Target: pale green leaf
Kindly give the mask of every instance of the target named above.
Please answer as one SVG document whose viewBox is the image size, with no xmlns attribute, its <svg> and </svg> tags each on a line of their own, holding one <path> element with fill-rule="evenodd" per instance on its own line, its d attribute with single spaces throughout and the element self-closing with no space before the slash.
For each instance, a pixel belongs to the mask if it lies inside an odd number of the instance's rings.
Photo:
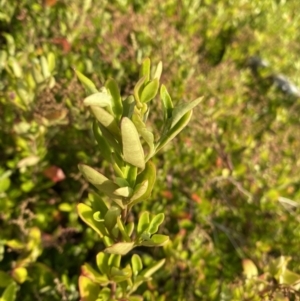
<svg viewBox="0 0 300 301">
<path fill-rule="evenodd" d="M 114 254 L 125 255 L 129 252 L 134 248 L 134 242 L 119 242 L 121 243 L 117 243 L 109 247 L 104 250 L 105 253 Z"/>
<path fill-rule="evenodd" d="M 106 139 L 103 137 L 102 132 L 99 127 L 96 120 L 94 120 L 93 125 L 93 131 L 94 137 L 96 141 L 99 146 L 102 156 L 103 154 L 104 159 L 108 161 L 109 162 L 111 162 L 111 148 Z"/>
<path fill-rule="evenodd" d="M 114 194 L 119 196 L 124 197 L 126 198 L 131 196 L 133 192 L 133 189 L 130 187 L 121 187 L 117 189 L 114 192 Z"/>
<path fill-rule="evenodd" d="M 150 223 L 150 215 L 148 211 L 144 211 L 139 218 L 137 229 L 138 236 L 139 235 L 141 235 L 148 227 Z"/>
<path fill-rule="evenodd" d="M 111 133 L 117 136 L 118 138 L 120 135 L 120 130 L 116 121 L 114 117 L 104 109 L 98 106 L 91 106 L 90 108 L 93 114 L 100 123 Z"/>
<path fill-rule="evenodd" d="M 107 254 L 103 253 L 104 252 L 99 252 L 96 257 L 96 261 L 98 269 L 100 270 L 103 275 L 107 275 L 109 272 L 109 267 L 108 263 L 109 257 L 111 255 Z"/>
<path fill-rule="evenodd" d="M 166 133 L 162 136 L 158 143 L 156 147 L 156 153 L 163 147 L 178 135 L 189 122 L 191 118 L 192 114 L 192 110 L 185 114 L 177 124 Z"/>
<path fill-rule="evenodd" d="M 153 234 L 157 232 L 159 227 L 162 223 L 164 221 L 164 217 L 165 217 L 163 213 L 160 213 L 156 215 L 152 219 L 149 226 L 148 231 L 151 234 Z"/>
<path fill-rule="evenodd" d="M 48 67 L 51 74 L 52 73 L 54 72 L 56 63 L 55 62 L 55 56 L 53 52 L 49 52 L 47 58 Z"/>
<path fill-rule="evenodd" d="M 94 83 L 88 78 L 80 72 L 74 69 L 75 72 L 82 85 L 83 85 L 88 94 L 97 93 L 98 91 Z"/>
<path fill-rule="evenodd" d="M 111 271 L 110 276 L 112 280 L 118 283 L 118 282 L 122 282 L 130 278 L 131 278 L 132 272 L 130 266 L 128 266 L 121 270 L 115 267 L 112 267 Z"/>
<path fill-rule="evenodd" d="M 155 247 L 162 246 L 169 241 L 169 237 L 164 235 L 158 234 L 154 234 L 151 238 L 150 240 L 146 240 L 141 243 L 142 246 Z"/>
<path fill-rule="evenodd" d="M 143 89 L 141 93 L 140 99 L 142 103 L 146 103 L 152 100 L 156 95 L 158 91 L 159 86 L 159 82 L 158 79 L 154 79 L 154 80 L 149 82 Z"/>
<path fill-rule="evenodd" d="M 246 278 L 250 279 L 254 277 L 258 276 L 258 270 L 255 264 L 249 259 L 245 259 L 242 261 L 243 271 L 243 272 L 246 277 Z"/>
<path fill-rule="evenodd" d="M 145 77 L 145 82 L 147 83 L 150 79 L 151 62 L 149 58 L 145 58 L 142 63 L 140 70 L 140 71 L 139 77 L 142 78 L 140 77 Z"/>
<path fill-rule="evenodd" d="M 40 158 L 38 156 L 32 155 L 30 156 L 29 156 L 20 160 L 17 165 L 18 168 L 28 167 L 29 166 L 33 166 L 37 164 L 39 162 Z"/>
<path fill-rule="evenodd" d="M 110 231 L 113 229 L 117 222 L 117 219 L 120 214 L 121 211 L 119 207 L 112 206 L 107 212 L 104 218 L 105 222 L 104 223 L 106 228 Z"/>
<path fill-rule="evenodd" d="M 156 168 L 154 164 L 150 161 L 148 161 L 145 166 L 145 169 L 139 174 L 138 175 L 136 179 L 136 187 L 134 188 L 134 192 L 132 197 L 130 201 L 130 206 L 132 206 L 137 203 L 144 200 L 147 200 L 150 196 L 152 192 L 156 179 Z M 143 194 L 141 186 L 144 186 L 145 181 L 147 181 L 147 188 L 146 190 Z"/>
<path fill-rule="evenodd" d="M 164 113 L 164 120 L 167 120 L 172 117 L 173 107 L 174 107 L 173 104 L 172 100 L 165 86 L 163 85 L 161 85 L 160 92 L 160 97 L 162 101 Z"/>
<path fill-rule="evenodd" d="M 137 203 L 139 201 L 144 200 L 144 197 L 148 189 L 149 183 L 148 179 L 147 181 L 146 179 L 145 181 L 139 184 L 137 184 L 133 192 L 133 194 L 130 200 L 129 204 L 133 203 L 133 202 Z"/>
<path fill-rule="evenodd" d="M 45 79 L 49 78 L 51 75 L 48 64 L 48 62 L 45 56 L 41 56 L 40 59 L 41 68 L 43 76 Z"/>
<path fill-rule="evenodd" d="M 79 278 L 79 284 L 80 300 L 83 301 L 93 301 L 97 300 L 100 290 L 100 286 L 92 281 L 92 280 L 85 276 L 81 275 Z"/>
<path fill-rule="evenodd" d="M 15 301 L 16 299 L 16 295 L 18 288 L 18 287 L 15 282 L 13 282 L 7 286 L 2 295 L 0 299 L 2 301 Z"/>
<path fill-rule="evenodd" d="M 116 118 L 119 120 L 121 119 L 123 112 L 123 107 L 120 92 L 117 83 L 112 79 L 108 79 L 105 85 L 108 90 L 109 90 L 112 97 L 112 108 Z"/>
<path fill-rule="evenodd" d="M 119 186 L 113 182 L 108 179 L 103 175 L 91 167 L 83 164 L 79 164 L 78 167 L 80 171 L 83 175 L 85 179 L 97 188 L 97 189 L 105 194 L 110 197 L 116 197 L 116 195 L 114 195 L 114 191 L 119 188 Z"/>
<path fill-rule="evenodd" d="M 134 276 L 137 276 L 139 273 L 143 268 L 142 260 L 141 259 L 139 255 L 135 254 L 134 254 L 131 259 L 131 263 Z"/>
<path fill-rule="evenodd" d="M 141 272 L 141 276 L 143 276 L 147 278 L 151 277 L 152 275 L 164 265 L 165 261 L 165 259 L 163 259 L 151 265 L 147 268 Z"/>
<path fill-rule="evenodd" d="M 98 123 L 99 129 L 99 131 L 103 137 L 106 141 L 110 148 L 111 147 L 113 151 L 111 154 L 111 156 L 113 156 L 112 160 L 115 160 L 116 164 L 117 162 L 119 166 L 122 166 L 120 156 L 122 152 L 122 148 L 118 139 L 119 134 L 117 137 L 115 134 L 113 134 L 106 128 L 100 123 Z"/>
<path fill-rule="evenodd" d="M 0 270 L 0 287 L 4 288 L 5 287 L 6 287 L 13 281 L 11 277 L 8 273 L 5 272 Z"/>
<path fill-rule="evenodd" d="M 160 61 L 157 66 L 154 74 L 153 79 L 157 79 L 159 82 L 162 73 L 163 67 L 162 61 Z"/>
<path fill-rule="evenodd" d="M 119 268 L 121 263 L 121 257 L 122 259 L 121 255 L 117 254 L 109 254 L 109 255 L 107 254 L 109 257 L 108 265 L 111 267 L 114 267 Z"/>
<path fill-rule="evenodd" d="M 112 103 L 112 99 L 111 95 L 108 94 L 103 92 L 99 92 L 92 94 L 85 98 L 83 102 L 85 106 L 97 106 L 105 108 L 106 107 L 111 107 Z"/>
<path fill-rule="evenodd" d="M 128 97 L 123 101 L 123 117 L 127 117 L 131 119 L 132 116 L 134 112 L 135 104 L 135 100 L 133 96 L 132 95 Z"/>
<path fill-rule="evenodd" d="M 102 216 L 105 216 L 106 212 L 107 212 L 108 208 L 106 204 L 99 195 L 94 192 L 93 193 L 89 193 L 88 198 L 91 203 L 92 208 L 94 212 L 100 211 Z"/>
<path fill-rule="evenodd" d="M 134 88 L 134 97 L 138 107 L 142 106 L 141 105 L 141 102 L 140 97 L 142 90 L 142 88 L 146 80 L 146 76 L 143 76 L 143 77 L 139 79 L 139 80 L 136 84 Z"/>
<path fill-rule="evenodd" d="M 106 234 L 106 230 L 104 226 L 104 223 L 100 222 L 97 222 L 93 217 L 94 212 L 93 212 L 92 208 L 82 203 L 79 203 L 77 206 L 77 210 L 78 214 L 83 221 L 95 231 L 99 234 L 100 237 L 102 237 Z"/>
<path fill-rule="evenodd" d="M 126 117 L 124 117 L 121 122 L 121 132 L 122 136 L 123 152 L 124 160 L 128 163 L 132 164 L 132 165 L 142 169 L 144 169 L 145 166 L 144 153 L 139 136 L 139 135 L 135 126 L 131 120 Z"/>
<path fill-rule="evenodd" d="M 142 120 L 139 114 L 134 114 L 132 118 L 132 120 L 138 132 L 149 146 L 149 154 L 147 154 L 147 157 L 151 157 L 154 152 L 154 136 L 152 132 L 147 129 L 145 124 Z"/>
<path fill-rule="evenodd" d="M 172 114 L 170 128 L 173 128 L 179 121 L 184 115 L 190 111 L 196 106 L 203 100 L 203 97 L 200 97 L 193 101 L 188 103 L 184 103 L 174 108 Z"/>
<path fill-rule="evenodd" d="M 125 229 L 124 225 L 120 217 L 120 215 L 117 219 L 117 222 L 118 228 L 120 231 L 124 240 L 127 242 L 130 242 L 131 240 Z"/>
</svg>

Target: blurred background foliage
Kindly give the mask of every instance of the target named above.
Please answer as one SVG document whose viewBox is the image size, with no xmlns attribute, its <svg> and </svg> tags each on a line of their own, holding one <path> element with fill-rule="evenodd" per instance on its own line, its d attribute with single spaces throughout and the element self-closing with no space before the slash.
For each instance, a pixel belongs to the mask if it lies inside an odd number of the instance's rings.
<svg viewBox="0 0 300 301">
<path fill-rule="evenodd" d="M 86 199 L 90 188 L 80 175 L 76 165 L 80 162 L 98 167 L 109 173 L 92 138 L 89 115 L 81 103 L 85 93 L 72 72 L 72 67 L 92 78 L 100 87 L 107 78 L 114 77 L 124 93 L 129 93 L 138 77 L 139 65 L 146 56 L 156 64 L 162 59 L 164 66 L 163 81 L 175 101 L 193 99 L 204 94 L 205 99 L 196 110 L 188 129 L 154 159 L 160 170 L 156 187 L 150 200 L 135 210 L 133 218 L 142 208 L 156 213 L 164 212 L 167 218 L 162 231 L 173 239 L 163 250 L 138 250 L 146 266 L 152 259 L 167 258 L 167 263 L 141 291 L 149 290 L 143 296 L 147 300 L 180 300 L 299 300 L 299 294 L 300 184 L 299 166 L 300 134 L 299 128 L 300 44 L 298 1 L 274 0 L 179 0 L 153 1 L 137 0 L 73 0 L 0 0 L 0 278 L 0 294 L 5 301 L 21 300 L 79 300 L 77 282 L 83 262 L 94 264 L 94 256 L 104 247 L 94 233 L 78 220 L 75 204 Z M 154 104 L 148 126 L 160 128 L 160 106 Z"/>
</svg>

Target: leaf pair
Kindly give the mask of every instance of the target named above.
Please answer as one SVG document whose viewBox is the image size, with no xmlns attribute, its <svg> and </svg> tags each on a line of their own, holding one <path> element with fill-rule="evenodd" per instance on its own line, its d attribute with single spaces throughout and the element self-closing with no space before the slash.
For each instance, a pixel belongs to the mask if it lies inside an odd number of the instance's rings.
<svg viewBox="0 0 300 301">
<path fill-rule="evenodd" d="M 162 213 L 155 215 L 151 220 L 149 212 L 145 211 L 140 216 L 137 228 L 137 233 L 138 237 L 137 239 L 139 243 L 138 244 L 143 246 L 154 247 L 161 246 L 165 244 L 169 239 L 169 237 L 164 235 L 156 234 L 155 234 L 158 230 L 159 226 L 163 223 L 164 219 L 164 214 Z"/>
</svg>

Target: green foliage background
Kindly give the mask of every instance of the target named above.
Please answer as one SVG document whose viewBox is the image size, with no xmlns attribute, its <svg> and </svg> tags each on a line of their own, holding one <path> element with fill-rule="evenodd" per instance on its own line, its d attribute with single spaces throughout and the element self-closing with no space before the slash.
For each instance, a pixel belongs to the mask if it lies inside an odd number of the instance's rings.
<svg viewBox="0 0 300 301">
<path fill-rule="evenodd" d="M 94 1 L 64 0 L 24 1 L 0 0 L 0 258 L 0 293 L 4 292 L 13 279 L 18 285 L 11 289 L 16 293 L 16 300 L 79 300 L 77 283 L 81 265 L 86 262 L 94 263 L 95 254 L 103 248 L 96 235 L 79 220 L 76 211 L 76 204 L 85 200 L 90 189 L 77 169 L 78 162 L 96 166 L 109 173 L 109 168 L 103 162 L 92 136 L 89 114 L 83 107 L 84 92 L 72 71 L 72 67 L 92 78 L 100 87 L 108 77 L 112 77 L 118 82 L 123 93 L 130 91 L 138 77 L 139 65 L 146 56 L 156 63 L 162 60 L 164 67 L 162 80 L 175 101 L 191 100 L 203 94 L 205 99 L 195 110 L 190 126 L 172 143 L 158 155 L 155 162 L 159 168 L 157 184 L 151 199 L 133 212 L 133 220 L 142 208 L 154 213 L 165 212 L 166 218 L 162 233 L 170 236 L 172 242 L 162 250 L 138 250 L 147 266 L 152 260 L 167 257 L 167 263 L 141 291 L 148 289 L 165 300 L 253 300 L 297 298 L 297 287 L 287 287 L 274 276 L 266 290 L 261 290 L 255 281 L 247 281 L 247 261 L 254 263 L 260 276 L 267 272 L 274 260 L 282 255 L 292 258 L 288 266 L 294 273 L 300 273 L 299 241 L 300 237 L 299 114 L 299 93 L 300 78 L 298 1 L 270 0 L 240 0 L 204 1 L 188 0 L 146 1 L 136 0 Z M 149 126 L 160 129 L 159 106 L 154 104 Z M 145 294 L 145 301 L 159 298 Z"/>
</svg>

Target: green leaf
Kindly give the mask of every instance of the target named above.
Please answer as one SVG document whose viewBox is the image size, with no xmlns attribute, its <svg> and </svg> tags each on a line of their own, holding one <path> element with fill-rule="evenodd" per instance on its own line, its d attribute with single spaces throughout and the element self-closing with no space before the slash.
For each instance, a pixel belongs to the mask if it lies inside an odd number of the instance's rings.
<svg viewBox="0 0 300 301">
<path fill-rule="evenodd" d="M 26 157 L 22 159 L 18 162 L 17 167 L 20 168 L 31 166 L 33 166 L 37 165 L 37 164 L 40 160 L 40 158 L 39 157 L 35 155 L 31 155 L 31 156 Z"/>
<path fill-rule="evenodd" d="M 162 136 L 157 145 L 156 144 L 156 149 L 155 153 L 156 153 L 168 143 L 178 135 L 189 122 L 191 118 L 192 114 L 192 111 L 190 111 L 186 113 L 182 118 L 175 126 Z"/>
<path fill-rule="evenodd" d="M 82 276 L 82 274 L 79 278 L 79 284 L 80 300 L 83 301 L 94 301 L 98 299 L 98 296 L 100 292 L 100 286 L 85 276 Z"/>
<path fill-rule="evenodd" d="M 147 157 L 151 157 L 153 155 L 154 151 L 154 136 L 152 132 L 148 130 L 145 124 L 142 120 L 139 114 L 134 114 L 132 118 L 132 120 L 138 132 L 149 146 L 149 154 L 147 154 Z"/>
<path fill-rule="evenodd" d="M 285 269 L 283 273 L 279 276 L 279 283 L 282 284 L 295 285 L 293 284 L 299 285 L 300 283 L 299 284 L 300 279 L 300 275 L 293 272 L 287 269 Z"/>
<path fill-rule="evenodd" d="M 7 33 L 2 32 L 1 35 L 5 38 L 8 52 L 11 57 L 14 57 L 15 55 L 15 48 L 16 50 L 15 42 L 13 36 Z"/>
<path fill-rule="evenodd" d="M 5 50 L 0 50 L 0 74 L 5 67 L 7 63 L 8 54 L 7 53 Z"/>
<path fill-rule="evenodd" d="M 120 154 L 122 153 L 122 148 L 120 144 L 117 136 L 113 134 L 106 128 L 100 123 L 99 124 L 99 130 L 101 133 L 101 134 L 106 141 L 107 144 L 112 148 L 115 153 L 115 156 L 114 153 L 110 154 L 114 157 L 111 159 L 115 160 L 118 165 L 121 166 L 121 162 L 118 162 L 121 160 L 116 160 L 120 158 Z"/>
<path fill-rule="evenodd" d="M 203 97 L 200 97 L 193 101 L 188 103 L 184 103 L 174 108 L 172 113 L 171 122 L 170 128 L 173 128 L 179 121 L 184 115 L 190 111 L 196 106 L 203 100 Z"/>
<path fill-rule="evenodd" d="M 9 274 L 5 272 L 0 270 L 0 287 L 4 288 L 5 287 L 6 287 L 13 282 L 13 280 Z"/>
<path fill-rule="evenodd" d="M 151 234 L 153 234 L 157 232 L 159 227 L 162 223 L 164 221 L 165 215 L 162 213 L 158 214 L 151 220 L 148 230 L 148 232 Z"/>
<path fill-rule="evenodd" d="M 98 91 L 94 83 L 84 75 L 80 72 L 74 69 L 75 72 L 82 85 L 83 85 L 87 93 L 90 94 L 97 93 Z"/>
<path fill-rule="evenodd" d="M 115 267 L 112 267 L 111 272 L 111 276 L 110 276 L 112 280 L 118 283 L 126 280 L 130 278 L 131 278 L 132 272 L 130 267 L 128 264 L 128 266 L 121 270 Z"/>
<path fill-rule="evenodd" d="M 77 208 L 78 214 L 83 221 L 95 231 L 99 234 L 100 237 L 103 237 L 105 234 L 106 236 L 106 230 L 104 226 L 104 223 L 95 221 L 93 217 L 94 212 L 93 211 L 90 207 L 82 203 L 77 204 Z"/>
<path fill-rule="evenodd" d="M 55 56 L 53 52 L 49 52 L 47 56 L 47 61 L 50 74 L 51 73 L 53 73 L 54 72 L 56 63 L 55 62 Z"/>
<path fill-rule="evenodd" d="M 116 183 L 121 187 L 125 187 L 129 186 L 129 184 L 127 180 L 123 178 L 119 177 L 116 177 L 115 179 L 115 183 Z"/>
<path fill-rule="evenodd" d="M 124 171 L 125 176 L 126 174 L 126 179 L 128 182 L 130 187 L 134 187 L 136 182 L 137 172 L 138 172 L 138 168 L 129 164 L 130 165 L 127 165 L 125 170 Z"/>
<path fill-rule="evenodd" d="M 8 178 L 0 178 L 0 193 L 4 192 L 9 189 L 11 182 L 10 178 L 6 177 Z"/>
<path fill-rule="evenodd" d="M 81 273 L 82 275 L 87 277 L 92 280 L 92 281 L 97 283 L 101 285 L 105 285 L 109 283 L 109 281 L 106 275 L 102 275 L 92 267 L 89 264 L 85 263 L 81 268 Z"/>
<path fill-rule="evenodd" d="M 116 300 L 112 300 L 111 297 L 112 293 L 110 288 L 106 287 L 104 287 L 99 294 L 97 300 L 95 301 L 114 301 Z"/>
<path fill-rule="evenodd" d="M 160 61 L 157 66 L 156 70 L 154 74 L 153 79 L 157 79 L 159 82 L 162 72 L 163 66 L 162 61 Z"/>
<path fill-rule="evenodd" d="M 134 112 L 135 104 L 135 100 L 133 96 L 128 96 L 123 102 L 123 117 L 128 117 L 130 120 Z"/>
<path fill-rule="evenodd" d="M 97 124 L 97 122 L 98 121 L 94 120 L 93 125 L 93 133 L 96 141 L 100 148 L 101 152 L 101 153 L 106 161 L 111 162 L 111 150 L 110 146 L 107 142 L 105 138 L 104 138 L 100 129 Z"/>
<path fill-rule="evenodd" d="M 89 193 L 88 198 L 90 201 L 94 212 L 100 211 L 102 216 L 106 216 L 105 215 L 108 210 L 108 208 L 106 204 L 98 194 L 94 193 Z"/>
<path fill-rule="evenodd" d="M 40 57 L 40 62 L 43 75 L 44 78 L 46 79 L 50 77 L 51 75 L 49 68 L 47 59 L 43 56 Z"/>
<path fill-rule="evenodd" d="M 135 254 L 134 254 L 131 259 L 131 263 L 134 276 L 137 276 L 139 273 L 143 268 L 142 260 L 141 259 L 139 255 Z"/>
<path fill-rule="evenodd" d="M 143 60 L 140 70 L 140 76 L 138 77 L 142 78 L 140 77 L 145 77 L 145 82 L 147 83 L 150 79 L 151 63 L 150 59 L 148 58 L 147 58 Z"/>
<path fill-rule="evenodd" d="M 145 166 L 145 169 L 139 174 L 138 175 L 136 181 L 136 185 L 134 189 L 133 195 L 131 198 L 130 202 L 130 206 L 132 206 L 137 203 L 143 200 L 147 200 L 150 196 L 152 192 L 156 179 L 156 168 L 154 164 L 150 161 L 148 161 Z M 140 188 L 142 184 L 146 181 L 148 181 L 147 188 L 144 194 L 140 194 L 142 188 Z"/>
<path fill-rule="evenodd" d="M 134 97 L 138 108 L 142 107 L 141 106 L 141 102 L 140 97 L 142 90 L 142 88 L 146 80 L 146 76 L 143 76 L 136 84 L 134 88 Z"/>
<path fill-rule="evenodd" d="M 119 242 L 121 243 L 117 243 L 109 247 L 104 250 L 105 253 L 114 254 L 125 255 L 134 248 L 134 242 Z"/>
<path fill-rule="evenodd" d="M 126 117 L 123 117 L 121 123 L 121 129 L 123 149 L 124 160 L 128 163 L 132 164 L 132 165 L 142 169 L 144 169 L 145 166 L 144 153 L 139 136 L 135 126 L 131 120 Z"/>
<path fill-rule="evenodd" d="M 109 267 L 114 267 L 119 268 L 121 263 L 121 255 L 115 254 L 109 254 L 111 255 L 106 254 L 109 256 L 109 260 L 108 263 Z"/>
<path fill-rule="evenodd" d="M 15 301 L 16 299 L 16 295 L 18 288 L 15 282 L 13 282 L 7 286 L 2 295 L 0 299 L 2 301 Z"/>
<path fill-rule="evenodd" d="M 118 229 L 119 229 L 121 233 L 123 238 L 126 242 L 130 242 L 131 241 L 130 238 L 127 233 L 124 227 L 124 225 L 120 217 L 118 217 L 117 220 Z"/>
<path fill-rule="evenodd" d="M 10 67 L 11 67 L 15 77 L 20 78 L 22 78 L 23 74 L 22 69 L 17 59 L 13 58 L 15 57 L 11 57 L 8 59 L 8 63 Z"/>
<path fill-rule="evenodd" d="M 154 80 L 149 82 L 143 89 L 141 93 L 140 99 L 142 103 L 146 103 L 152 100 L 156 95 L 158 91 L 159 86 L 159 82 L 158 79 L 154 79 Z"/>
<path fill-rule="evenodd" d="M 98 106 L 103 108 L 112 106 L 112 99 L 111 95 L 108 94 L 103 92 L 99 92 L 92 94 L 85 98 L 83 102 L 85 106 Z"/>
<path fill-rule="evenodd" d="M 135 225 L 134 222 L 130 222 L 126 224 L 125 229 L 126 232 L 129 237 L 132 235 L 134 228 Z"/>
<path fill-rule="evenodd" d="M 131 206 L 142 200 L 146 200 L 143 197 L 145 196 L 148 189 L 149 184 L 148 180 L 145 180 L 145 181 L 141 183 L 136 185 L 132 196 L 129 203 Z"/>
<path fill-rule="evenodd" d="M 115 139 L 116 137 L 117 139 L 120 135 L 120 130 L 116 121 L 114 117 L 104 109 L 100 107 L 96 106 L 91 106 L 90 108 L 93 114 L 100 123 L 112 134 L 116 135 Z"/>
<path fill-rule="evenodd" d="M 78 167 L 80 171 L 83 175 L 85 179 L 97 188 L 97 189 L 105 194 L 110 197 L 115 198 L 116 196 L 114 193 L 115 190 L 119 188 L 119 186 L 113 182 L 108 179 L 103 175 L 94 169 L 89 166 L 83 164 L 79 164 Z"/>
<path fill-rule="evenodd" d="M 141 235 L 148 227 L 150 223 L 150 215 L 148 211 L 144 211 L 139 218 L 137 229 L 138 236 L 139 235 Z"/>
<path fill-rule="evenodd" d="M 126 198 L 131 196 L 133 192 L 133 189 L 130 187 L 122 187 L 118 188 L 118 189 L 114 191 L 114 194 L 119 196 L 124 197 Z"/>
<path fill-rule="evenodd" d="M 119 120 L 121 119 L 123 112 L 123 107 L 120 92 L 117 84 L 114 79 L 110 79 L 108 80 L 107 80 L 105 85 L 108 90 L 109 90 L 112 97 L 113 102 L 112 103 L 112 108 L 116 118 Z"/>
<path fill-rule="evenodd" d="M 109 258 L 109 254 L 106 254 L 102 252 L 99 252 L 96 257 L 96 261 L 98 269 L 100 270 L 103 275 L 107 275 L 109 272 L 109 267 L 108 262 Z"/>
<path fill-rule="evenodd" d="M 104 218 L 105 222 L 104 223 L 106 228 L 110 231 L 113 229 L 117 222 L 117 219 L 120 214 L 121 211 L 119 207 L 112 206 L 107 212 Z"/>
<path fill-rule="evenodd" d="M 242 263 L 243 269 L 243 273 L 246 277 L 247 279 L 251 279 L 251 278 L 259 276 L 258 275 L 258 270 L 255 264 L 249 259 L 243 259 Z"/>
<path fill-rule="evenodd" d="M 160 92 L 160 97 L 162 101 L 164 113 L 164 119 L 165 121 L 171 118 L 172 117 L 173 107 L 174 107 L 173 104 L 172 100 L 165 86 L 163 85 L 161 85 Z"/>
<path fill-rule="evenodd" d="M 150 240 L 146 240 L 141 243 L 142 246 L 155 247 L 162 246 L 168 242 L 169 238 L 169 237 L 164 235 L 158 234 L 154 234 L 151 238 Z"/>
<path fill-rule="evenodd" d="M 165 261 L 165 259 L 163 259 L 151 265 L 146 269 L 145 269 L 141 272 L 141 276 L 143 276 L 147 278 L 151 277 L 154 273 L 164 265 Z"/>
<path fill-rule="evenodd" d="M 113 245 L 114 243 L 113 239 L 107 236 L 104 236 L 103 238 L 103 242 L 106 247 L 109 247 Z"/>
</svg>

